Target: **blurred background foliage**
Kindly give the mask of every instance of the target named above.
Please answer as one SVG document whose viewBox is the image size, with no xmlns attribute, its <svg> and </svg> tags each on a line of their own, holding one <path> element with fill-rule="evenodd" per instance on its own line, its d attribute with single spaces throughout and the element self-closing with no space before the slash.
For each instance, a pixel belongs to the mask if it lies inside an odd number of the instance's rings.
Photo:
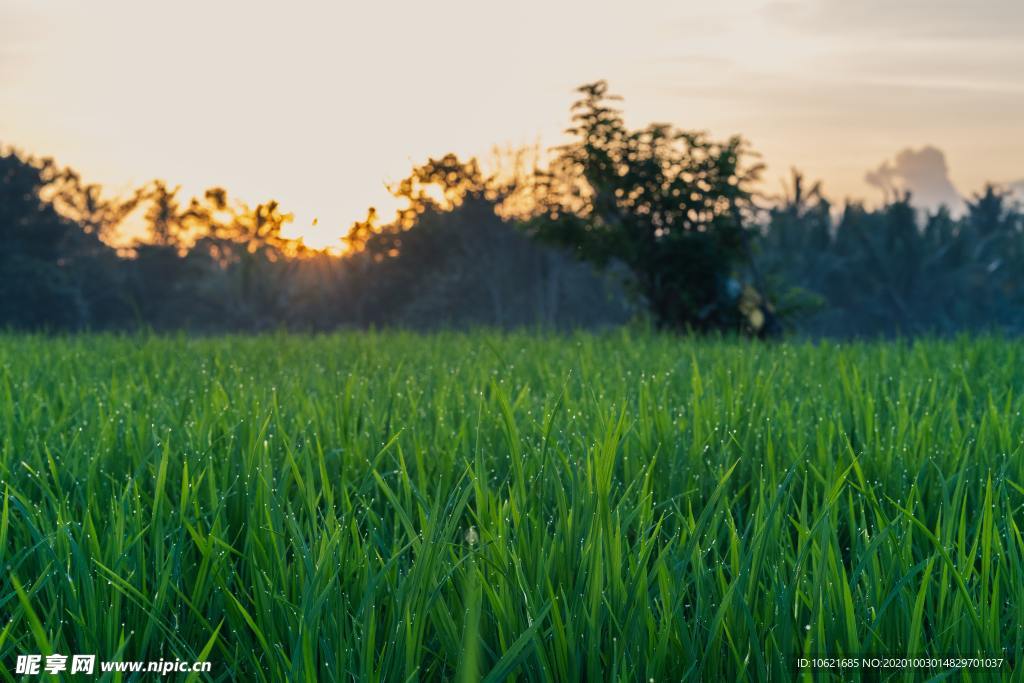
<svg viewBox="0 0 1024 683">
<path fill-rule="evenodd" d="M 252 207 L 216 187 L 197 198 L 182 197 L 178 188 L 156 180 L 125 197 L 110 197 L 74 171 L 8 148 L 0 154 L 0 328 L 59 330 L 141 329 L 198 331 L 325 330 L 343 327 L 494 327 L 591 328 L 638 322 L 663 329 L 773 337 L 787 332 L 817 337 L 902 336 L 988 329 L 1014 334 L 1024 331 L 1024 213 L 1005 191 L 991 185 L 968 201 L 962 214 L 917 209 L 910 194 L 897 194 L 875 209 L 851 202 L 837 208 L 796 170 L 782 197 L 766 197 L 754 191 L 762 168 L 746 142 L 738 136 L 721 141 L 661 123 L 629 130 L 604 82 L 582 86 L 571 114 L 570 141 L 549 155 L 516 153 L 496 172 L 484 174 L 478 162 L 449 155 L 427 161 L 390 189 L 404 204 L 394 217 L 385 220 L 374 209 L 346 231 L 338 250 L 315 250 L 283 235 L 292 217 L 273 200 Z M 113 240 L 129 221 L 145 228 L 127 247 Z"/>
</svg>

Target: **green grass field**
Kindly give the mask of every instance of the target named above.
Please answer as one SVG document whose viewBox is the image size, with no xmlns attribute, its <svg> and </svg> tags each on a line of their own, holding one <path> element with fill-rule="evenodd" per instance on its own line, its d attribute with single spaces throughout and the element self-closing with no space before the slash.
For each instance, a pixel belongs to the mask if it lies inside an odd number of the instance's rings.
<svg viewBox="0 0 1024 683">
<path fill-rule="evenodd" d="M 993 338 L 866 344 L 774 344 L 684 339 L 618 332 L 602 335 L 353 333 L 315 337 L 0 337 L 0 678 L 13 680 L 18 653 L 93 653 L 101 659 L 210 659 L 213 680 L 404 681 L 788 680 L 812 675 L 795 669 L 798 656 L 990 656 L 1006 658 L 999 670 L 954 672 L 951 680 L 1018 679 L 1024 636 L 1024 416 L 1024 343 Z M 943 671 L 890 672 L 894 680 L 923 680 Z M 835 674 L 836 680 L 879 680 L 879 671 Z"/>
</svg>

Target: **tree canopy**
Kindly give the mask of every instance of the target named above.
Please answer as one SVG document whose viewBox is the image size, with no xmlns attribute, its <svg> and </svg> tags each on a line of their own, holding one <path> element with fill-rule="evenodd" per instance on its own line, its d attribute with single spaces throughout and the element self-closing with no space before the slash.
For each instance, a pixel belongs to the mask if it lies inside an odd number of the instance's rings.
<svg viewBox="0 0 1024 683">
<path fill-rule="evenodd" d="M 178 186 L 157 179 L 122 197 L 111 196 L 73 170 L 8 149 L 0 154 L 0 327 L 55 330 L 152 328 L 209 331 L 392 326 L 601 327 L 644 319 L 665 330 L 774 336 L 786 329 L 815 336 L 906 335 L 988 329 L 1024 333 L 1024 214 L 1008 192 L 990 185 L 968 201 L 961 216 L 944 209 L 922 213 L 908 194 L 895 194 L 882 207 L 830 203 L 821 187 L 796 172 L 783 197 L 767 198 L 754 193 L 763 168 L 743 137 L 721 140 L 666 124 L 628 128 L 604 81 L 582 86 L 571 112 L 570 141 L 528 168 L 519 154 L 512 168 L 485 171 L 480 161 L 449 154 L 426 160 L 389 189 L 403 205 L 390 219 L 373 210 L 340 235 L 339 250 L 315 250 L 285 235 L 293 216 L 274 199 L 250 205 L 217 186 L 196 197 L 185 197 Z M 112 242 L 128 222 L 144 230 L 130 244 Z"/>
<path fill-rule="evenodd" d="M 751 303 L 754 284 L 742 281 L 741 271 L 748 263 L 754 213 L 752 186 L 761 171 L 744 140 L 737 135 L 724 141 L 711 140 L 705 133 L 681 130 L 666 124 L 653 124 L 637 130 L 628 130 L 603 81 L 580 87 L 581 99 L 573 105 L 572 125 L 567 131 L 575 140 L 561 148 L 543 182 L 543 209 L 531 222 L 532 229 L 543 239 L 574 249 L 580 256 L 603 266 L 612 261 L 622 262 L 632 274 L 632 281 L 659 326 L 683 330 L 741 329 L 760 334 L 772 331 L 769 306 Z"/>
</svg>

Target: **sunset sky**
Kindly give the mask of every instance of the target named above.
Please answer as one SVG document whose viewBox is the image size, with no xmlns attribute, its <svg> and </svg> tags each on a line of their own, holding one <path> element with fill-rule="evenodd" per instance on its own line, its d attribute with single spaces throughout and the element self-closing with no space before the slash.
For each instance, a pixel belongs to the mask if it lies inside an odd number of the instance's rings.
<svg viewBox="0 0 1024 683">
<path fill-rule="evenodd" d="M 412 164 L 448 151 L 485 156 L 494 145 L 558 144 L 576 85 L 604 77 L 625 100 L 626 119 L 633 126 L 661 120 L 723 136 L 742 132 L 768 163 L 766 189 L 774 190 L 792 165 L 823 181 L 830 196 L 877 198 L 864 174 L 903 150 L 931 145 L 945 152 L 951 180 L 962 193 L 974 192 L 987 180 L 1006 182 L 1024 179 L 1024 3 L 1019 0 L 930 1 L 832 0 L 681 2 L 538 1 L 397 3 L 199 2 L 0 0 L 0 142 L 67 163 L 117 192 L 157 176 L 182 185 L 188 195 L 218 184 L 251 203 L 274 197 L 296 214 L 296 230 L 317 246 L 334 242 L 371 205 L 388 208 L 384 182 L 401 178 Z"/>
</svg>

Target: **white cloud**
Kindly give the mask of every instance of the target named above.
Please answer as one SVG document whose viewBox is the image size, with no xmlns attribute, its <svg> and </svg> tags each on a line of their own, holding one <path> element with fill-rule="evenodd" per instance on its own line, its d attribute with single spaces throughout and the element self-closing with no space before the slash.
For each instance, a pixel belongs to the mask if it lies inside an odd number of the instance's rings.
<svg viewBox="0 0 1024 683">
<path fill-rule="evenodd" d="M 905 192 L 910 192 L 912 204 L 919 208 L 933 211 L 944 205 L 955 213 L 963 208 L 963 198 L 949 177 L 949 170 L 944 153 L 936 147 L 927 146 L 917 150 L 908 148 L 898 153 L 892 161 L 885 161 L 876 169 L 867 173 L 866 181 L 883 192 L 884 198 L 890 200 Z"/>
</svg>

